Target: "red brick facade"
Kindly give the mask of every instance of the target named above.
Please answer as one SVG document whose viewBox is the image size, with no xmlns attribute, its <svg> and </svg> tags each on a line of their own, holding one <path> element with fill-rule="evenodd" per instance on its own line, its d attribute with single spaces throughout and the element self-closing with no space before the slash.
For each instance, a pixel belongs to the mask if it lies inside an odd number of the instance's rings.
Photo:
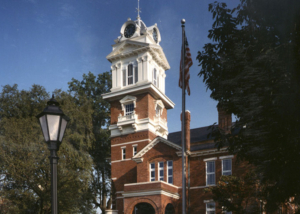
<svg viewBox="0 0 300 214">
<path fill-rule="evenodd" d="M 133 133 L 119 135 L 111 138 L 111 175 L 116 194 L 115 201 L 113 209 L 117 209 L 119 214 L 132 214 L 135 206 L 140 203 L 146 203 L 151 205 L 157 214 L 164 214 L 167 205 L 171 203 L 177 214 L 181 213 L 182 199 L 181 201 L 182 187 L 182 169 L 181 144 L 177 142 L 157 136 L 151 129 L 144 131 L 137 131 Z M 190 124 L 191 116 L 189 112 L 186 112 L 186 147 L 189 155 L 186 160 L 186 165 L 187 209 L 189 209 L 189 213 L 206 213 L 206 203 L 211 200 L 211 195 L 203 192 L 207 186 L 206 162 L 210 161 L 214 162 L 215 168 L 215 183 L 219 180 L 222 174 L 222 158 L 231 159 L 232 163 L 231 170 L 233 174 L 244 172 L 243 166 L 235 164 L 235 158 L 224 151 L 217 151 L 213 146 L 209 146 L 214 144 L 213 139 L 206 138 L 191 142 L 191 135 Z M 155 109 L 156 99 L 149 93 L 135 94 L 136 101 L 135 113 L 139 119 L 147 119 L 154 120 L 156 113 Z M 111 103 L 111 124 L 114 125 L 118 123 L 118 114 L 124 116 L 121 105 L 120 100 L 114 100 L 109 102 Z M 172 183 L 168 184 L 168 161 L 172 161 Z M 150 164 L 154 164 L 155 168 L 155 181 L 151 181 L 150 170 Z M 159 163 L 163 162 L 163 181 L 159 181 Z M 226 126 L 231 125 L 231 117 L 222 112 L 221 117 L 226 119 Z M 165 107 L 160 117 L 167 120 L 167 110 Z M 133 146 L 137 148 L 137 154 L 134 156 Z M 174 136 L 180 141 L 181 135 Z M 125 159 L 122 152 L 126 151 Z"/>
</svg>

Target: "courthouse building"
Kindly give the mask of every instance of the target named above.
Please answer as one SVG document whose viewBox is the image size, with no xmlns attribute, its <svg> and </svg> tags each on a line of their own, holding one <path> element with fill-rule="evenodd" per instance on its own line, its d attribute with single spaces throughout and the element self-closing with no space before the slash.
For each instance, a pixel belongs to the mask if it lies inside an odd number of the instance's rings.
<svg viewBox="0 0 300 214">
<path fill-rule="evenodd" d="M 112 51 L 106 58 L 111 62 L 112 78 L 112 87 L 110 92 L 102 95 L 104 99 L 111 103 L 111 123 L 109 128 L 111 132 L 111 177 L 115 191 L 115 196 L 112 209 L 106 213 L 131 214 L 149 213 L 162 214 L 181 213 L 182 199 L 182 169 L 181 132 L 169 133 L 167 123 L 167 111 L 174 108 L 174 104 L 165 93 L 166 70 L 171 69 L 160 43 L 162 39 L 158 26 L 155 24 L 149 27 L 138 17 L 135 21 L 128 19 L 121 27 L 121 36 L 114 40 L 115 44 L 112 45 Z M 190 121 L 192 116 L 187 110 L 186 115 L 186 156 L 187 206 L 191 213 L 212 214 L 217 211 L 216 205 L 209 194 L 203 192 L 204 188 L 215 185 L 222 175 L 236 174 L 243 166 L 235 167 L 235 157 L 227 153 L 226 149 L 216 150 L 213 139 L 206 138 L 209 132 L 208 127 L 190 129 Z M 219 123 L 222 128 L 230 130 L 231 122 L 231 116 L 219 110 Z M 178 123 L 180 123 L 180 115 L 178 115 Z"/>
</svg>

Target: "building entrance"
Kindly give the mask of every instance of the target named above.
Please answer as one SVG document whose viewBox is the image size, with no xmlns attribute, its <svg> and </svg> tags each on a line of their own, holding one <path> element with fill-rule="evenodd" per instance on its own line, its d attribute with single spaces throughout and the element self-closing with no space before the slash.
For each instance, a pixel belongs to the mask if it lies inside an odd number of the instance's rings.
<svg viewBox="0 0 300 214">
<path fill-rule="evenodd" d="M 148 203 L 140 203 L 136 205 L 133 210 L 132 214 L 155 214 L 155 211 L 153 207 Z"/>
</svg>

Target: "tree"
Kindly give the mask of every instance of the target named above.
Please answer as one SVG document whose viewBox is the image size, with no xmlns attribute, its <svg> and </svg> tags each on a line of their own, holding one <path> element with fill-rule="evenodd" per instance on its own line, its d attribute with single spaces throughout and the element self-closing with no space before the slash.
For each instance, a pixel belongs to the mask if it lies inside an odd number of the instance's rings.
<svg viewBox="0 0 300 214">
<path fill-rule="evenodd" d="M 110 209 L 112 202 L 113 187 L 111 187 L 110 174 L 110 162 L 106 159 L 110 157 L 110 135 L 108 127 L 110 123 L 110 104 L 102 99 L 101 95 L 110 91 L 111 85 L 111 75 L 109 72 L 105 72 L 96 76 L 90 72 L 83 75 L 83 80 L 81 81 L 74 79 L 69 83 L 69 92 L 77 99 L 84 97 L 91 101 L 93 111 L 91 115 L 92 119 L 92 131 L 95 138 L 92 140 L 89 153 L 93 160 L 93 170 L 91 174 L 92 180 L 89 187 L 90 192 L 94 206 L 101 209 L 103 214 L 106 209 Z"/>
<path fill-rule="evenodd" d="M 40 213 L 42 214 L 51 213 L 50 197 L 51 193 L 50 177 L 49 152 L 45 143 L 37 120 L 35 116 L 39 113 L 46 107 L 46 103 L 49 99 L 49 95 L 42 86 L 35 85 L 29 90 L 18 90 L 17 85 L 10 86 L 6 84 L 0 94 L 0 176 L 2 187 L 0 190 L 0 194 L 7 213 Z M 75 99 L 66 92 L 56 91 L 56 99 L 60 102 L 62 110 L 71 118 L 67 128 L 63 142 L 58 153 L 60 158 L 58 168 L 58 203 L 59 213 L 93 213 L 93 208 L 87 196 L 89 183 L 91 179 L 90 175 L 92 170 L 92 160 L 89 155 L 88 150 L 91 146 L 91 142 L 94 138 L 92 130 L 92 120 L 91 115 L 93 110 L 90 101 L 83 97 L 75 103 Z"/>
<path fill-rule="evenodd" d="M 216 139 L 219 147 L 223 146 L 224 142 L 228 142 L 230 152 L 237 154 L 238 158 L 248 161 L 256 167 L 257 173 L 262 184 L 268 184 L 264 190 L 266 197 L 266 209 L 273 212 L 280 204 L 288 201 L 290 197 L 294 197 L 295 203 L 299 203 L 300 183 L 298 182 L 300 174 L 300 110 L 300 21 L 299 17 L 300 11 L 300 2 L 296 0 L 283 1 L 279 0 L 240 0 L 240 4 L 236 8 L 228 9 L 226 4 L 216 2 L 209 5 L 209 9 L 212 13 L 214 21 L 212 28 L 207 36 L 213 41 L 205 45 L 203 51 L 198 53 L 197 58 L 201 67 L 200 74 L 211 93 L 211 97 L 219 102 L 218 106 L 230 113 L 233 113 L 237 118 L 234 129 L 239 133 L 223 135 Z"/>
<path fill-rule="evenodd" d="M 214 186 L 204 189 L 204 191 L 212 193 L 213 200 L 218 202 L 219 208 L 223 211 L 232 212 L 236 214 L 255 214 L 260 213 L 261 205 L 261 201 L 263 198 L 260 192 L 260 183 L 256 180 L 256 176 L 252 173 L 247 173 L 241 177 L 229 176 L 222 176 L 218 182 L 216 186 Z"/>
</svg>

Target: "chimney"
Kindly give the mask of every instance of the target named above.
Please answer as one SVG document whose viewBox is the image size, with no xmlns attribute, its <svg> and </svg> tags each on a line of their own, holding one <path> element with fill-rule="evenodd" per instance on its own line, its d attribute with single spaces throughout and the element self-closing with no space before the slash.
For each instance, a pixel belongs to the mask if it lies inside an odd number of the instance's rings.
<svg viewBox="0 0 300 214">
<path fill-rule="evenodd" d="M 225 133 L 229 133 L 231 129 L 232 123 L 232 117 L 230 113 L 228 113 L 220 107 L 218 106 L 217 105 L 218 113 L 218 125 L 219 129 L 221 129 L 225 131 Z"/>
<path fill-rule="evenodd" d="M 185 149 L 188 151 L 190 151 L 190 124 L 191 118 L 190 111 L 186 110 L 185 113 L 185 126 L 184 124 L 185 132 Z M 182 113 L 180 117 L 180 118 L 182 122 Z"/>
</svg>

